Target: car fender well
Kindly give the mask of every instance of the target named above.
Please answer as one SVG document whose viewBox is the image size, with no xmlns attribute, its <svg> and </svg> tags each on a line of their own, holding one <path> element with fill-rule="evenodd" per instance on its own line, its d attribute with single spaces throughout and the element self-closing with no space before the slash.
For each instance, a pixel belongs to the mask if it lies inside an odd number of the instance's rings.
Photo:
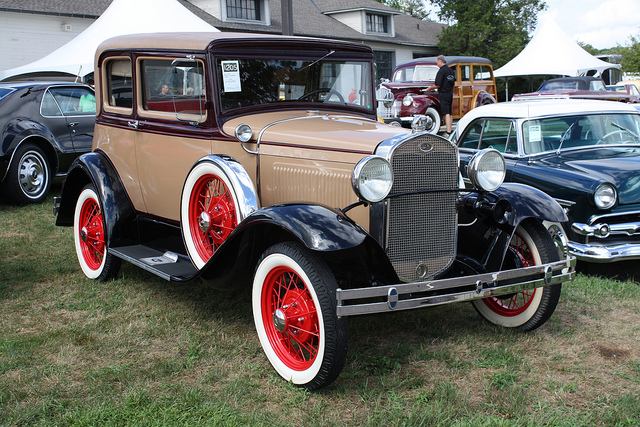
<svg viewBox="0 0 640 427">
<path fill-rule="evenodd" d="M 93 184 L 102 204 L 102 211 L 107 229 L 106 230 L 107 242 L 109 246 L 114 246 L 114 238 L 117 242 L 123 236 L 137 235 L 132 230 L 135 213 L 133 206 L 115 169 L 104 154 L 96 150 L 96 152 L 87 153 L 77 158 L 72 165 L 62 188 L 60 204 L 56 220 L 56 226 L 73 226 L 73 220 L 76 202 L 83 188 L 88 184 Z M 122 227 L 126 227 L 128 231 L 123 232 Z"/>
</svg>

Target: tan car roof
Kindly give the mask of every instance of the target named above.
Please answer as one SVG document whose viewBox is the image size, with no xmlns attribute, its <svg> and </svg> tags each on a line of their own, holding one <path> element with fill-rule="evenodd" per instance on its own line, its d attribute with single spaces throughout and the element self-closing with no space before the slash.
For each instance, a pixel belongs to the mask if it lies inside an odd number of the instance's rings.
<svg viewBox="0 0 640 427">
<path fill-rule="evenodd" d="M 249 42 L 252 40 L 259 40 L 264 41 L 265 39 L 280 40 L 314 40 L 324 44 L 329 40 L 325 39 L 317 39 L 309 37 L 297 37 L 248 33 L 210 32 L 189 32 L 185 33 L 156 33 L 138 34 L 119 36 L 108 39 L 99 45 L 96 53 L 96 57 L 100 56 L 102 52 L 113 49 L 146 49 L 181 50 L 204 51 L 210 43 L 216 40 L 245 40 Z M 330 42 L 337 44 L 343 44 L 346 42 L 334 41 Z M 354 45 L 347 42 L 348 45 Z"/>
</svg>

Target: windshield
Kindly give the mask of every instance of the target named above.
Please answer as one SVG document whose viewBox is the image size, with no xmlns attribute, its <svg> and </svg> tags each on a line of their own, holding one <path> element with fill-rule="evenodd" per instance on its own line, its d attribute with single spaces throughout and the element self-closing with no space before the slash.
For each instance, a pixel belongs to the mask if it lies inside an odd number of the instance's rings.
<svg viewBox="0 0 640 427">
<path fill-rule="evenodd" d="M 327 54 L 325 57 L 313 60 L 309 59 L 217 59 L 217 69 L 221 90 L 221 102 L 223 111 L 252 106 L 280 103 L 295 103 L 312 102 L 353 106 L 368 109 L 372 108 L 373 102 L 372 85 L 370 71 L 370 63 L 364 62 L 331 60 Z"/>
<path fill-rule="evenodd" d="M 435 81 L 435 77 L 438 71 L 438 67 L 435 65 L 419 65 L 414 67 L 408 67 L 400 69 L 396 71 L 393 77 L 393 82 L 402 82 L 425 81 Z"/>
<path fill-rule="evenodd" d="M 580 147 L 601 145 L 640 144 L 640 115 L 630 113 L 628 114 L 598 114 L 564 117 L 556 117 L 537 120 L 530 120 L 523 123 L 523 131 L 524 147 L 527 154 L 535 154 L 541 152 Z"/>
<path fill-rule="evenodd" d="M 14 89 L 12 88 L 0 88 L 0 99 L 1 99 L 7 95 L 14 91 Z"/>
</svg>

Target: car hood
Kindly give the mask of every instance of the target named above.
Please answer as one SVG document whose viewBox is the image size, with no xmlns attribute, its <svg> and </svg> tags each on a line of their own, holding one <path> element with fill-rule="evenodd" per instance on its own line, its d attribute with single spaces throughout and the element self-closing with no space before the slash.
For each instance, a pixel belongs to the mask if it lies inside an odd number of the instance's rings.
<svg viewBox="0 0 640 427">
<path fill-rule="evenodd" d="M 374 153 L 377 146 L 383 141 L 401 134 L 408 134 L 409 130 L 395 126 L 391 126 L 354 114 L 317 111 L 290 111 L 286 112 L 273 112 L 249 115 L 235 118 L 223 124 L 223 132 L 233 137 L 236 126 L 240 124 L 248 124 L 253 129 L 253 136 L 249 145 L 256 141 L 262 131 L 261 144 L 280 145 L 291 147 L 302 147 L 335 151 L 340 151 L 365 155 Z"/>
<path fill-rule="evenodd" d="M 577 90 L 561 89 L 559 90 L 553 90 L 543 91 L 521 94 L 515 94 L 512 98 L 519 99 L 545 98 L 562 97 L 584 99 L 597 99 L 629 102 L 631 96 L 626 94 L 608 91 L 599 91 Z"/>
<path fill-rule="evenodd" d="M 633 147 L 601 148 L 593 148 L 576 151 L 564 151 L 558 156 L 554 153 L 538 160 L 554 168 L 564 170 L 569 173 L 575 173 L 582 179 L 589 176 L 594 180 L 592 191 L 601 183 L 608 182 L 616 186 L 618 191 L 620 204 L 627 204 L 640 202 L 640 156 L 640 146 Z"/>
</svg>

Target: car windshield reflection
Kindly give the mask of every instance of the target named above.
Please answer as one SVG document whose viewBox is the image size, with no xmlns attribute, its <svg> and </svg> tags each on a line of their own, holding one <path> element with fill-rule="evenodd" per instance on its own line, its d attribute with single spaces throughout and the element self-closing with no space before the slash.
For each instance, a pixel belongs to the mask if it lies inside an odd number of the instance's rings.
<svg viewBox="0 0 640 427">
<path fill-rule="evenodd" d="M 564 117 L 557 117 L 528 121 L 523 124 L 524 150 L 526 154 L 534 154 L 549 151 L 556 151 L 573 148 L 604 145 L 635 144 L 640 143 L 640 115 L 630 114 L 603 114 L 601 115 L 591 115 Z"/>
</svg>

